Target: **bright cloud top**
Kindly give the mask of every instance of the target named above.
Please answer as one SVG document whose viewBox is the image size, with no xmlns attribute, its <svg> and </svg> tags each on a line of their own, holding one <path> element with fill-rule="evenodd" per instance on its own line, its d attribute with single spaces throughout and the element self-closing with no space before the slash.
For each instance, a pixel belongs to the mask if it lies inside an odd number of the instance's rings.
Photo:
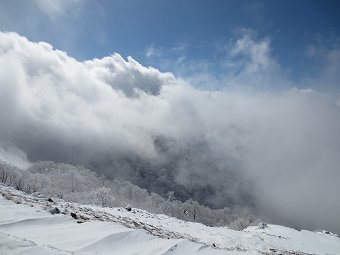
<svg viewBox="0 0 340 255">
<path fill-rule="evenodd" d="M 243 85 L 240 89 L 211 91 L 196 89 L 187 82 L 169 73 L 162 73 L 153 68 L 146 68 L 130 57 L 126 61 L 118 54 L 103 58 L 80 62 L 57 50 L 48 44 L 31 42 L 15 33 L 0 33 L 0 157 L 24 165 L 25 158 L 31 161 L 42 160 L 51 160 L 89 165 L 136 157 L 158 167 L 171 165 L 175 181 L 195 193 L 199 189 L 209 190 L 202 201 L 218 206 L 223 206 L 229 202 L 259 210 L 263 217 L 270 217 L 275 221 L 313 228 L 322 227 L 339 231 L 339 226 L 334 226 L 340 212 L 338 190 L 340 157 L 340 109 L 331 96 L 311 90 L 285 89 L 267 91 L 249 92 Z M 271 60 L 267 41 L 257 43 L 245 37 L 235 43 L 233 54 L 246 54 L 252 62 L 245 62 L 245 73 L 241 72 L 230 78 L 234 86 L 237 80 L 245 81 L 250 72 L 258 74 L 257 81 L 262 82 L 261 74 Z M 133 169 L 125 169 L 120 165 L 120 169 L 133 175 Z M 116 169 L 105 167 L 106 174 Z M 277 80 L 282 83 L 282 76 Z"/>
</svg>

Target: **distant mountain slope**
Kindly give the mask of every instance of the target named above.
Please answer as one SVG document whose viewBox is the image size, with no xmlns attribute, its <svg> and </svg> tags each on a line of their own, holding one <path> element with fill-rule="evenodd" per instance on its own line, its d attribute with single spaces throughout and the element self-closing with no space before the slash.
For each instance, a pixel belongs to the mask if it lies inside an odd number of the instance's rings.
<svg viewBox="0 0 340 255">
<path fill-rule="evenodd" d="M 94 206 L 85 206 L 60 200 L 52 201 L 38 193 L 34 196 L 25 194 L 0 184 L 0 191 L 2 195 L 0 199 L 0 254 L 122 254 L 245 254 L 289 254 L 293 255 L 318 254 L 340 254 L 340 239 L 335 235 L 325 231 L 319 232 L 299 231 L 281 226 L 262 224 L 256 227 L 249 227 L 243 231 L 237 231 L 226 228 L 208 227 L 202 224 L 187 222 L 163 215 L 151 214 L 144 210 L 134 209 L 128 211 L 123 208 L 105 208 Z"/>
<path fill-rule="evenodd" d="M 67 164 L 42 161 L 34 163 L 28 170 L 21 169 L 0 160 L 0 182 L 7 185 L 30 194 L 38 192 L 50 197 L 56 197 L 65 201 L 83 204 L 99 205 L 105 207 L 123 207 L 127 205 L 146 210 L 153 213 L 164 214 L 184 220 L 202 223 L 209 226 L 227 226 L 233 229 L 241 230 L 251 225 L 255 225 L 261 221 L 252 216 L 244 214 L 238 215 L 232 212 L 229 208 L 217 209 L 212 209 L 201 205 L 196 201 L 189 199 L 184 202 L 175 199 L 174 192 L 169 192 L 166 197 L 162 197 L 154 193 L 149 193 L 145 190 L 127 181 L 117 179 L 113 180 L 109 180 L 104 176 L 98 176 L 97 173 L 79 166 L 74 166 Z"/>
</svg>

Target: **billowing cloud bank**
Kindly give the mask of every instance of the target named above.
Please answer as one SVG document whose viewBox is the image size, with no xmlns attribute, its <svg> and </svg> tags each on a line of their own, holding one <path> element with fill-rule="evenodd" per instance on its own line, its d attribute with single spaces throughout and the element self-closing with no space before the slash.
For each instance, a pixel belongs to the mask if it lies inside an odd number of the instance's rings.
<svg viewBox="0 0 340 255">
<path fill-rule="evenodd" d="M 50 160 L 93 166 L 109 175 L 115 176 L 117 171 L 122 176 L 133 179 L 142 162 L 151 171 L 157 171 L 158 178 L 171 178 L 177 185 L 185 187 L 197 199 L 216 206 L 232 205 L 257 209 L 262 217 L 267 217 L 276 222 L 311 228 L 325 228 L 340 232 L 338 218 L 340 211 L 339 183 L 340 177 L 340 108 L 332 97 L 312 90 L 284 89 L 269 92 L 240 89 L 213 91 L 198 90 L 185 81 L 152 68 L 144 67 L 131 58 L 126 61 L 118 53 L 106 58 L 80 62 L 44 43 L 33 43 L 15 33 L 0 33 L 0 157 L 23 166 L 29 161 Z"/>
</svg>

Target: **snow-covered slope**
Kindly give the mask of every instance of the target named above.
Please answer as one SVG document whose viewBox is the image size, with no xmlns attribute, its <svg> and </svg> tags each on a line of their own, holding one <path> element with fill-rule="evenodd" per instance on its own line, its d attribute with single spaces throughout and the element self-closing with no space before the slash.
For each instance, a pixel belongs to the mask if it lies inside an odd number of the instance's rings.
<svg viewBox="0 0 340 255">
<path fill-rule="evenodd" d="M 201 224 L 186 222 L 163 215 L 155 215 L 139 209 L 126 210 L 122 208 L 106 208 L 87 206 L 61 201 L 48 201 L 46 197 L 28 195 L 4 186 L 0 184 L 0 191 L 2 195 L 0 199 L 0 254 L 118 254 L 256 254 L 340 254 L 340 240 L 336 235 L 326 232 L 297 231 L 293 229 L 275 225 L 249 227 L 243 231 L 237 231 L 226 228 L 207 227 Z"/>
</svg>

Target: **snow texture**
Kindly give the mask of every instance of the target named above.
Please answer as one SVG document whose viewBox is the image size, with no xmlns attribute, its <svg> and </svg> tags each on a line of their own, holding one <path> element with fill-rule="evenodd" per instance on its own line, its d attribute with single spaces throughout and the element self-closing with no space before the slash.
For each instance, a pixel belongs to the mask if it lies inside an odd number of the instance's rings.
<svg viewBox="0 0 340 255">
<path fill-rule="evenodd" d="M 46 197 L 28 195 L 0 184 L 0 191 L 2 195 L 0 199 L 0 254 L 125 254 L 228 254 L 289 254 L 293 255 L 318 254 L 340 254 L 340 240 L 336 235 L 326 231 L 315 232 L 307 231 L 299 231 L 286 227 L 261 223 L 261 225 L 249 227 L 243 231 L 238 231 L 225 228 L 210 227 L 197 223 L 187 222 L 163 215 L 151 214 L 146 211 L 133 208 L 130 212 L 122 208 L 105 208 L 94 206 L 85 206 L 60 200 L 56 201 L 50 200 Z M 51 209 L 59 209 L 59 214 L 51 213 Z"/>
</svg>

